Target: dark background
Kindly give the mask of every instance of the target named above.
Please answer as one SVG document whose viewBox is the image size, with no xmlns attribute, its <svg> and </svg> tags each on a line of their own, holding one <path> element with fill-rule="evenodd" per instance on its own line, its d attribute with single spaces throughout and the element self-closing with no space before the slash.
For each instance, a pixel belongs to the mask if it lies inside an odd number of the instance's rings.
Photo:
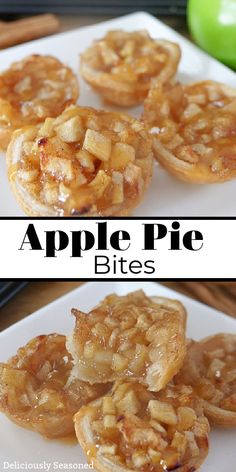
<svg viewBox="0 0 236 472">
<path fill-rule="evenodd" d="M 107 14 L 116 16 L 115 15 L 128 13 L 140 10 L 144 10 L 159 16 L 166 15 L 181 16 L 185 15 L 187 0 L 109 0 L 41 0 L 0 0 L 0 14 L 25 14 L 44 13 L 48 12 L 60 14 L 69 14 L 78 13 L 83 14 L 102 15 Z"/>
</svg>

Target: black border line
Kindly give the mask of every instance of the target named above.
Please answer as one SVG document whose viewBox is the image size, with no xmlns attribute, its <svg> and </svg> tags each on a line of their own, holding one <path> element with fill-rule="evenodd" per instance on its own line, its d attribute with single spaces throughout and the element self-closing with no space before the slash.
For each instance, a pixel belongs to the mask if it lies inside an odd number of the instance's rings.
<svg viewBox="0 0 236 472">
<path fill-rule="evenodd" d="M 14 221 L 19 220 L 28 221 L 32 220 L 35 221 L 39 220 L 48 221 L 63 221 L 67 220 L 76 221 L 104 221 L 108 220 L 109 221 L 113 221 L 118 220 L 116 221 L 136 220 L 140 221 L 141 220 L 169 220 L 173 221 L 180 220 L 193 220 L 200 221 L 198 220 L 208 221 L 217 220 L 221 221 L 236 220 L 236 216 L 231 216 L 225 217 L 227 216 L 218 217 L 208 216 L 210 217 L 204 216 L 205 217 L 197 216 L 193 217 L 189 216 L 178 216 L 174 217 L 168 216 L 148 216 L 140 217 L 142 216 L 134 217 L 136 216 L 124 217 L 102 217 L 98 216 L 98 217 L 93 216 L 91 217 L 58 217 L 60 216 L 52 217 L 26 217 L 22 216 L 16 217 L 0 217 L 0 221 Z"/>
<path fill-rule="evenodd" d="M 53 282 L 57 281 L 66 282 L 114 282 L 112 281 L 119 282 L 196 282 L 200 281 L 205 282 L 236 282 L 236 278 L 193 278 L 137 278 L 139 277 L 133 278 L 118 278 L 114 277 L 110 278 L 98 278 L 93 278 L 34 278 L 30 279 L 16 278 L 0 278 L 0 280 L 4 282 L 7 281 L 17 282 L 22 280 L 29 283 L 32 282 Z"/>
</svg>

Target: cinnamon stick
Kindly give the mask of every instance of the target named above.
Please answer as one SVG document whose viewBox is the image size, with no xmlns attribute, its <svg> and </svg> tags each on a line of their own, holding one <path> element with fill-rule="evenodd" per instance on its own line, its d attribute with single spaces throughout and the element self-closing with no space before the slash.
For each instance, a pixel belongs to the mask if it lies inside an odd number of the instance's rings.
<svg viewBox="0 0 236 472">
<path fill-rule="evenodd" d="M 49 35 L 54 33 L 59 30 L 59 22 L 58 18 L 54 15 L 50 14 L 46 14 L 42 15 L 39 15 L 10 22 L 0 22 L 0 49 L 5 48 L 28 41 Z"/>
<path fill-rule="evenodd" d="M 236 284 L 232 283 L 228 284 L 227 281 L 224 285 L 222 282 L 180 282 L 178 283 L 167 283 L 163 284 L 170 287 L 202 302 L 231 316 L 236 317 Z"/>
</svg>

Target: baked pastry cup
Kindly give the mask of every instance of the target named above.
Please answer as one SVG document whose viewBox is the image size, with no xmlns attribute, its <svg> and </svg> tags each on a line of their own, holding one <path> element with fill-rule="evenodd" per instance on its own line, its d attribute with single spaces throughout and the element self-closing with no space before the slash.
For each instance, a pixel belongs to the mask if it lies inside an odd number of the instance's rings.
<svg viewBox="0 0 236 472">
<path fill-rule="evenodd" d="M 57 334 L 37 336 L 17 351 L 17 355 L 13 357 L 5 364 L 0 363 L 0 410 L 8 416 L 10 420 L 22 427 L 33 430 L 49 438 L 67 437 L 74 435 L 73 416 L 81 406 L 107 392 L 107 385 L 90 385 L 73 378 L 69 379 L 72 367 L 72 359 L 65 346 L 65 336 Z"/>
<path fill-rule="evenodd" d="M 96 216 L 125 215 L 130 214 L 142 199 L 152 177 L 153 165 L 152 142 L 143 124 L 127 115 L 114 112 L 98 111 L 91 108 L 71 106 L 55 119 L 47 118 L 41 126 L 29 126 L 15 132 L 8 148 L 7 157 L 8 175 L 15 196 L 25 213 L 31 216 Z"/>
<path fill-rule="evenodd" d="M 13 131 L 27 124 L 35 124 L 44 121 L 47 116 L 56 116 L 62 112 L 69 104 L 76 103 L 79 94 L 77 79 L 71 69 L 52 56 L 32 55 L 12 64 L 9 69 L 0 74 L 0 148 L 6 149 L 11 137 Z"/>
<path fill-rule="evenodd" d="M 125 296 L 109 295 L 97 307 L 87 314 L 75 309 L 71 310 L 76 320 L 75 328 L 72 335 L 67 337 L 67 347 L 74 360 L 73 376 L 90 383 L 114 381 L 118 379 L 134 381 L 147 385 L 151 391 L 157 391 L 165 387 L 168 382 L 179 370 L 183 362 L 186 353 L 185 338 L 186 312 L 181 302 L 160 297 L 147 297 L 143 291 L 135 291 Z"/>
<path fill-rule="evenodd" d="M 187 182 L 200 184 L 222 182 L 236 177 L 236 90 L 218 82 L 210 81 L 201 82 L 185 85 L 178 83 L 162 85 L 152 88 L 145 102 L 143 120 L 149 127 L 153 140 L 154 155 L 159 163 L 168 171 L 178 178 Z"/>
<path fill-rule="evenodd" d="M 203 400 L 204 410 L 206 415 L 211 423 L 225 427 L 236 426 L 236 335 L 232 334 L 218 334 L 204 339 L 199 342 L 191 341 L 188 348 L 185 362 L 180 372 L 176 377 L 176 382 L 180 382 L 187 381 L 193 388 L 196 394 Z"/>
<path fill-rule="evenodd" d="M 107 32 L 104 38 L 96 41 L 81 55 L 80 70 L 82 76 L 96 91 L 102 95 L 105 100 L 120 106 L 132 106 L 141 103 L 145 98 L 153 80 L 164 83 L 175 75 L 180 59 L 181 53 L 178 45 L 166 40 L 157 40 L 150 37 L 147 31 L 143 30 L 134 32 L 128 32 L 120 30 L 116 30 Z"/>
<path fill-rule="evenodd" d="M 74 418 L 76 434 L 79 442 L 85 453 L 88 460 L 98 472 L 118 472 L 132 471 L 159 472 L 175 470 L 179 472 L 191 472 L 198 469 L 208 454 L 208 442 L 209 424 L 203 413 L 200 400 L 195 396 L 191 387 L 181 386 L 167 386 L 166 389 L 154 394 L 141 385 L 132 383 L 121 383 L 117 382 L 112 391 L 105 396 L 81 408 Z"/>
</svg>

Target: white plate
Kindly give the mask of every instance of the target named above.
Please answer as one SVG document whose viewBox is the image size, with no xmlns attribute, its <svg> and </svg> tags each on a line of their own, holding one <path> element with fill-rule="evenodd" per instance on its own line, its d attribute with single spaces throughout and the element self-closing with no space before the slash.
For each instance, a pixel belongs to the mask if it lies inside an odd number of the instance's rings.
<svg viewBox="0 0 236 472">
<path fill-rule="evenodd" d="M 188 82 L 205 79 L 212 79 L 224 82 L 230 85 L 235 86 L 235 74 L 224 66 L 204 53 L 183 37 L 147 13 L 140 12 L 95 25 L 56 35 L 49 38 L 42 39 L 20 46 L 8 49 L 0 54 L 0 70 L 5 70 L 14 61 L 19 60 L 28 54 L 37 53 L 54 55 L 73 68 L 76 73 L 78 69 L 78 55 L 90 44 L 92 40 L 103 36 L 107 30 L 120 28 L 127 30 L 147 29 L 153 37 L 170 39 L 179 43 L 182 50 L 182 58 L 179 69 L 178 78 L 184 82 Z M 231 216 L 235 214 L 235 202 L 236 182 L 232 181 L 223 184 L 207 185 L 190 185 L 181 182 L 169 175 L 156 164 L 153 180 L 143 202 L 136 210 L 134 214 L 138 216 Z M 0 216 L 23 216 L 22 212 L 15 201 L 8 184 L 6 173 L 4 156 L 0 156 Z M 104 107 L 98 95 L 80 79 L 81 93 L 79 100 L 79 104 L 97 107 Z M 140 115 L 142 107 L 126 110 L 136 116 Z"/>
<path fill-rule="evenodd" d="M 3 361 L 15 353 L 18 347 L 24 344 L 31 338 L 37 335 L 53 332 L 68 333 L 72 330 L 73 322 L 70 312 L 72 307 L 79 307 L 83 310 L 89 310 L 100 301 L 103 297 L 112 292 L 124 295 L 130 291 L 142 288 L 149 295 L 155 294 L 180 299 L 188 310 L 188 336 L 198 339 L 219 332 L 229 332 L 236 333 L 236 321 L 231 318 L 208 307 L 155 283 L 124 282 L 103 282 L 101 283 L 88 283 L 45 307 L 9 328 L 0 334 L 0 360 Z M 45 440 L 37 434 L 20 428 L 9 421 L 4 415 L 0 414 L 0 471 L 4 472 L 3 461 L 15 462 L 18 464 L 29 463 L 41 464 L 45 461 L 51 464 L 50 471 L 58 469 L 53 468 L 53 461 L 74 465 L 72 470 L 82 469 L 86 463 L 79 445 L 69 445 L 54 441 Z M 227 470 L 235 471 L 236 453 L 235 445 L 236 437 L 236 430 L 215 430 L 211 433 L 210 442 L 210 453 L 202 468 L 202 472 L 225 472 L 225 463 L 223 459 L 227 459 Z M 29 468 L 23 470 L 35 470 Z"/>
</svg>

